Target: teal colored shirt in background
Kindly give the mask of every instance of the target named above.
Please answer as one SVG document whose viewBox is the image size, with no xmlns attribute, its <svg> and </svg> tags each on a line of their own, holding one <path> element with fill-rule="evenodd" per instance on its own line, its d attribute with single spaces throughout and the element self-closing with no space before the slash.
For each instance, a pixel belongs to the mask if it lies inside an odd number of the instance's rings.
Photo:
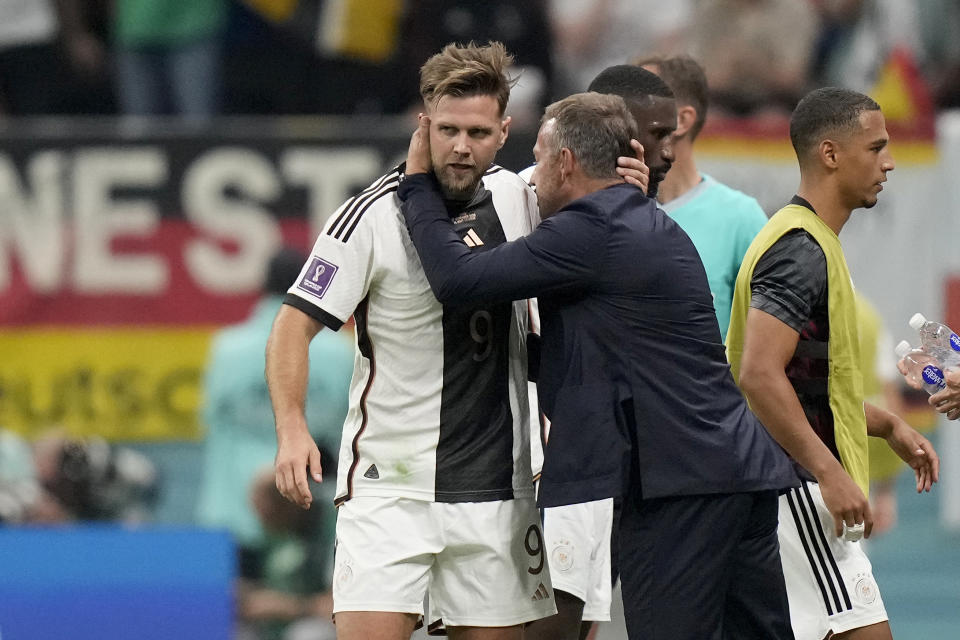
<svg viewBox="0 0 960 640">
<path fill-rule="evenodd" d="M 688 234 L 700 255 L 705 268 L 716 311 L 722 339 L 725 340 L 730 318 L 734 285 L 744 254 L 755 236 L 767 221 L 767 216 L 754 198 L 718 182 L 703 173 L 701 182 L 692 189 L 678 198 L 660 206 Z"/>
<path fill-rule="evenodd" d="M 223 329 L 214 336 L 206 370 L 202 416 L 206 427 L 203 460 L 203 473 L 196 515 L 198 525 L 228 528 L 240 545 L 251 547 L 259 546 L 264 540 L 264 532 L 251 506 L 250 489 L 252 479 L 263 468 L 272 468 L 277 448 L 273 413 L 264 376 L 266 343 L 274 318 L 282 303 L 282 295 L 262 298 L 246 321 Z M 352 341 L 345 334 L 324 330 L 310 344 L 310 371 L 306 402 L 306 419 L 312 435 L 332 456 L 321 461 L 325 468 L 336 469 L 343 423 L 348 409 L 349 387 L 354 364 Z M 317 505 L 331 511 L 326 520 L 333 523 L 335 481 L 320 484 Z"/>
<path fill-rule="evenodd" d="M 220 33 L 226 22 L 229 0 L 116 0 L 112 34 L 117 45 L 129 48 L 160 46 L 176 46 L 210 38 Z"/>
</svg>

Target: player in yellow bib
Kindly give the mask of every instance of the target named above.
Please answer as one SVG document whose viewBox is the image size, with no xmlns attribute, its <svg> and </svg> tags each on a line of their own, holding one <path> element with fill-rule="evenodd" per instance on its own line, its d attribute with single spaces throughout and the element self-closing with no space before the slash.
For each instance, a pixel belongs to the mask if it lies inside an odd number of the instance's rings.
<svg viewBox="0 0 960 640">
<path fill-rule="evenodd" d="M 838 235 L 854 209 L 873 207 L 894 164 L 880 107 L 871 98 L 846 89 L 826 88 L 813 91 L 799 102 L 791 118 L 790 136 L 800 164 L 801 184 L 793 200 L 771 218 L 748 249 L 736 282 L 727 346 L 732 371 L 757 416 L 793 459 L 803 485 L 781 496 L 779 538 L 794 632 L 797 640 L 846 639 L 882 639 L 891 637 L 887 616 L 867 558 L 858 542 L 843 534 L 845 528 L 861 529 L 869 537 L 873 523 L 868 501 L 868 435 L 885 438 L 890 447 L 915 470 L 918 491 L 928 490 L 938 478 L 939 460 L 930 442 L 896 415 L 864 402 L 854 291 Z"/>
</svg>

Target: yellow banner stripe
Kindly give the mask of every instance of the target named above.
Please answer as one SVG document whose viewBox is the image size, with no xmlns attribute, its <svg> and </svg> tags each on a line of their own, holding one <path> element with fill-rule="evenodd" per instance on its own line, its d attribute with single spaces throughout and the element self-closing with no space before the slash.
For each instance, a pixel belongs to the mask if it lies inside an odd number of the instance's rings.
<svg viewBox="0 0 960 640">
<path fill-rule="evenodd" d="M 81 437 L 95 434 L 110 440 L 149 440 L 198 439 L 202 433 L 197 418 L 203 372 L 213 328 L 185 329 L 150 328 L 5 330 L 0 334 L 0 425 L 32 438 L 52 427 L 62 428 L 70 435 Z"/>
<path fill-rule="evenodd" d="M 748 160 L 769 161 L 787 164 L 796 162 L 796 156 L 788 139 L 782 140 L 716 135 L 697 139 L 695 148 L 697 154 Z M 903 164 L 936 164 L 939 160 L 939 152 L 934 142 L 924 141 L 906 141 L 898 142 L 894 137 L 889 144 L 896 162 Z"/>
</svg>

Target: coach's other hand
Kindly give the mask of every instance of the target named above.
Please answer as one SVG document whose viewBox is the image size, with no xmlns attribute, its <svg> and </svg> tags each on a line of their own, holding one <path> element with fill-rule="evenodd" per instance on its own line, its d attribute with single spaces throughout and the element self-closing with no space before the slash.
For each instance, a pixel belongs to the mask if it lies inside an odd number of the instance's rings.
<svg viewBox="0 0 960 640">
<path fill-rule="evenodd" d="M 641 189 L 646 195 L 649 183 L 649 168 L 644 161 L 644 149 L 641 143 L 635 139 L 631 139 L 630 143 L 635 152 L 636 157 L 622 156 L 618 157 L 617 173 L 628 183 Z"/>
</svg>

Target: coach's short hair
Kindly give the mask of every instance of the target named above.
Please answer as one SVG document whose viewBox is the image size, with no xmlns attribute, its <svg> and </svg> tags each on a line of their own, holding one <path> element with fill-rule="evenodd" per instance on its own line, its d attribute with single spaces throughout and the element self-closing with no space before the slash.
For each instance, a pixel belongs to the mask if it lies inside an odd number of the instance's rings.
<svg viewBox="0 0 960 640">
<path fill-rule="evenodd" d="M 625 100 L 637 102 L 642 101 L 652 96 L 671 98 L 675 97 L 674 93 L 668 85 L 654 73 L 635 65 L 624 64 L 609 67 L 600 72 L 589 85 L 587 91 L 620 96 Z"/>
<path fill-rule="evenodd" d="M 626 155 L 633 157 L 634 153 L 630 145 L 630 139 L 638 137 L 636 122 L 621 96 L 590 92 L 572 95 L 548 106 L 543 117 L 543 121 L 556 120 L 550 150 L 554 155 L 565 147 L 572 151 L 585 175 L 591 178 L 606 178 L 617 177 L 617 157 Z"/>
<path fill-rule="evenodd" d="M 697 116 L 688 133 L 691 140 L 696 138 L 702 129 L 705 121 L 709 105 L 708 90 L 708 85 L 704 69 L 698 61 L 689 55 L 683 54 L 669 57 L 657 55 L 636 59 L 634 64 L 641 67 L 647 66 L 656 67 L 655 73 L 671 88 L 679 105 L 690 105 L 696 110 Z"/>
<path fill-rule="evenodd" d="M 513 56 L 508 53 L 502 43 L 492 41 L 483 47 L 472 42 L 466 45 L 449 44 L 444 47 L 441 52 L 428 59 L 420 69 L 420 93 L 425 103 L 429 104 L 444 96 L 465 97 L 491 95 L 497 97 L 501 116 L 506 108 L 511 88 L 517 82 L 506 74 L 506 70 L 513 62 Z"/>
<path fill-rule="evenodd" d="M 826 137 L 851 133 L 860 127 L 859 117 L 865 111 L 879 111 L 880 107 L 877 102 L 865 95 L 848 89 L 835 87 L 824 87 L 810 92 L 800 101 L 794 110 L 790 120 L 790 134 L 791 142 L 801 164 L 810 151 L 814 148 Z"/>
</svg>

